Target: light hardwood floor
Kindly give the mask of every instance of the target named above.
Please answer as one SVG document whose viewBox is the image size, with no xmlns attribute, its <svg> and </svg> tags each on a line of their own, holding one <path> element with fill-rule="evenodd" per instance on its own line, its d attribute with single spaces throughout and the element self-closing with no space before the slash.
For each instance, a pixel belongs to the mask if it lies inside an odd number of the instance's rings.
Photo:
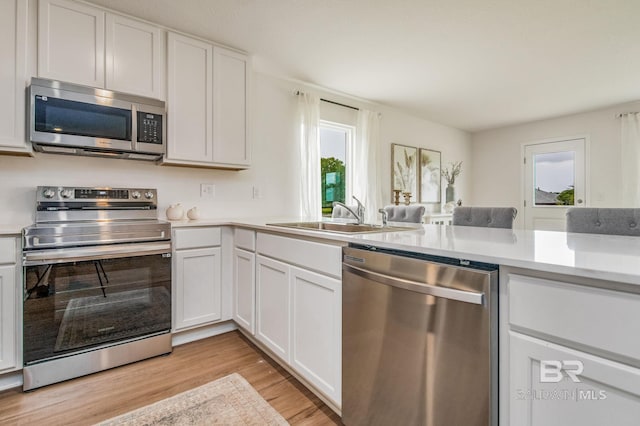
<svg viewBox="0 0 640 426">
<path fill-rule="evenodd" d="M 176 347 L 171 355 L 158 357 L 42 388 L 26 393 L 16 389 L 0 392 L 0 424 L 23 425 L 81 425 L 92 424 L 152 403 L 196 387 L 235 372 L 240 374 L 284 417 L 293 425 L 341 425 L 340 418 L 294 378 L 238 332 L 236 331 Z"/>
</svg>

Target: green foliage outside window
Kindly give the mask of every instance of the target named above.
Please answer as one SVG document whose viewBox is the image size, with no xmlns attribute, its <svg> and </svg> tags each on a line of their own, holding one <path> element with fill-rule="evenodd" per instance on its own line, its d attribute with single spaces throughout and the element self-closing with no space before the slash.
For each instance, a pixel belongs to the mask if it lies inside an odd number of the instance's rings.
<svg viewBox="0 0 640 426">
<path fill-rule="evenodd" d="M 567 189 L 559 193 L 557 197 L 556 196 L 556 201 L 558 205 L 574 205 L 574 187 L 569 188 L 571 189 Z"/>
<path fill-rule="evenodd" d="M 322 212 L 323 216 L 330 216 L 333 209 L 332 203 L 335 201 L 345 202 L 345 166 L 344 162 L 333 157 L 321 158 L 321 174 Z"/>
</svg>

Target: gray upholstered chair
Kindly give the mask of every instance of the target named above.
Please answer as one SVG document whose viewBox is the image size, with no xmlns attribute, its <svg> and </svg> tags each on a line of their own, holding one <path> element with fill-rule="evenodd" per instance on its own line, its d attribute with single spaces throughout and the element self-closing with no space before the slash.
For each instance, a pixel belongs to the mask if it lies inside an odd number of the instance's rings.
<svg viewBox="0 0 640 426">
<path fill-rule="evenodd" d="M 387 220 L 390 222 L 421 223 L 423 222 L 423 217 L 425 213 L 425 206 L 419 205 L 390 205 L 383 208 L 387 213 Z"/>
<path fill-rule="evenodd" d="M 356 217 L 348 210 L 343 207 L 339 205 L 335 205 L 333 208 L 332 213 L 332 218 L 335 219 L 352 219 L 356 220 Z M 357 206 L 349 206 L 353 211 L 357 211 Z"/>
<path fill-rule="evenodd" d="M 617 235 L 640 236 L 640 208 L 569 208 L 567 212 L 567 232 Z"/>
<path fill-rule="evenodd" d="M 512 207 L 456 207 L 453 212 L 452 225 L 461 226 L 468 226 L 512 229 L 514 220 L 517 214 L 517 210 Z"/>
</svg>

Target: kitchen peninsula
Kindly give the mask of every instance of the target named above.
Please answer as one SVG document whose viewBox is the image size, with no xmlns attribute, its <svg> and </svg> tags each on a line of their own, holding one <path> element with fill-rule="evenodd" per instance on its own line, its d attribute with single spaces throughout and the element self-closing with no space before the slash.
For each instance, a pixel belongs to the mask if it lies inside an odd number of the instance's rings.
<svg viewBox="0 0 640 426">
<path fill-rule="evenodd" d="M 428 225 L 396 232 L 381 232 L 352 235 L 278 227 L 266 224 L 294 221 L 289 218 L 270 219 L 222 219 L 172 222 L 174 247 L 174 268 L 178 316 L 174 313 L 174 345 L 202 338 L 239 327 L 243 333 L 293 374 L 339 413 L 341 401 L 340 356 L 341 308 L 341 248 L 351 243 L 468 261 L 500 264 L 499 297 L 499 405 L 501 425 L 515 424 L 526 418 L 531 425 L 543 424 L 536 419 L 565 419 L 611 415 L 610 404 L 619 404 L 619 424 L 624 424 L 640 408 L 640 342 L 632 337 L 640 333 L 640 239 L 630 237 L 452 226 Z M 188 309 L 206 309 L 206 305 L 183 300 L 199 290 L 184 291 L 191 285 L 202 285 L 180 275 L 181 263 L 202 256 L 209 256 L 221 265 L 212 284 L 220 289 L 211 315 L 189 314 Z M 581 383 L 564 376 L 561 383 L 542 383 L 537 379 L 541 360 L 576 360 L 582 363 Z M 540 392 L 551 392 L 557 386 L 570 395 L 597 395 L 604 390 L 607 399 L 590 399 L 579 404 L 540 399 Z M 271 303 L 287 305 L 290 309 L 272 317 L 264 307 Z M 3 226 L 2 241 L 15 242 L 19 229 Z M 311 354 L 322 346 L 332 348 L 320 358 Z M 302 338 L 313 326 L 314 342 Z M 322 313 L 323 322 L 320 326 L 310 318 Z M 19 368 L 4 370 L 18 372 Z"/>
</svg>

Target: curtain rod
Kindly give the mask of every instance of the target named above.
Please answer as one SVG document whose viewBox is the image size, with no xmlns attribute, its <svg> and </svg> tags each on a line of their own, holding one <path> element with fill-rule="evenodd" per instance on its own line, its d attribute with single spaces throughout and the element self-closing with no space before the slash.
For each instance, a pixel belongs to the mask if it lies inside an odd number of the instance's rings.
<svg viewBox="0 0 640 426">
<path fill-rule="evenodd" d="M 322 98 L 320 98 L 320 101 L 326 102 L 332 104 L 343 107 L 359 111 L 360 109 L 356 107 L 344 104 L 326 99 Z M 296 91 L 295 93 L 296 95 L 300 95 L 304 93 L 300 91 Z"/>
<path fill-rule="evenodd" d="M 638 114 L 638 112 L 632 112 L 634 111 L 630 112 L 616 114 L 616 118 L 620 118 L 625 115 L 634 114 Z"/>
</svg>

